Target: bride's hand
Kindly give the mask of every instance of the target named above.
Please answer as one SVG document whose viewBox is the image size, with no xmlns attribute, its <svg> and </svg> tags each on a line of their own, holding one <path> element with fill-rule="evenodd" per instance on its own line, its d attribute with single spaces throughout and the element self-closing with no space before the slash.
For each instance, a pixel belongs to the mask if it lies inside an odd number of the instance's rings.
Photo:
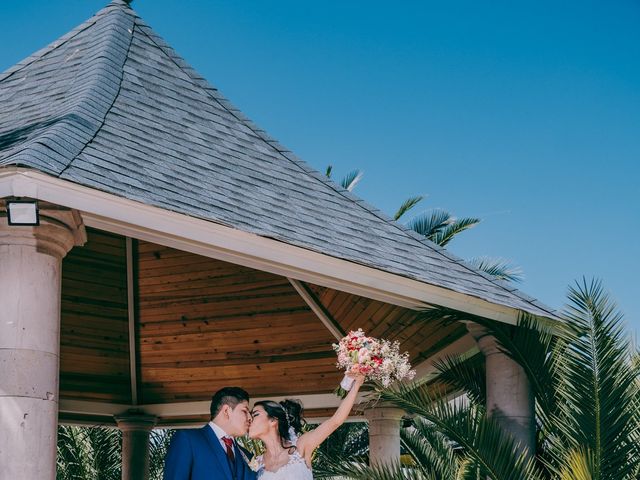
<svg viewBox="0 0 640 480">
<path fill-rule="evenodd" d="M 366 379 L 364 375 L 361 374 L 347 373 L 347 376 L 355 381 L 354 386 L 360 387 L 364 383 Z"/>
<path fill-rule="evenodd" d="M 345 398 L 342 401 L 332 417 L 321 423 L 316 429 L 308 431 L 301 436 L 298 441 L 298 447 L 300 452 L 305 458 L 310 465 L 312 452 L 341 425 L 343 424 L 348 417 L 356 400 L 359 389 L 365 381 L 365 376 L 361 374 L 350 373 L 346 373 L 347 378 L 353 379 L 354 382 Z"/>
</svg>

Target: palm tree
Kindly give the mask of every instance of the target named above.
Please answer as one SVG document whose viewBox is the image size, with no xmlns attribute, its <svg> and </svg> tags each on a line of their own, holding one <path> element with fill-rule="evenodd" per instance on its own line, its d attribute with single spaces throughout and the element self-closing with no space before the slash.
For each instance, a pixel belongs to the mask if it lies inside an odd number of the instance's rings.
<svg viewBox="0 0 640 480">
<path fill-rule="evenodd" d="M 169 448 L 170 442 L 175 430 L 171 429 L 155 429 L 150 433 L 149 446 L 149 480 L 162 480 L 163 476 L 165 459 Z"/>
<path fill-rule="evenodd" d="M 457 235 L 477 225 L 481 221 L 479 218 L 469 217 L 458 218 L 447 211 L 442 209 L 431 209 L 412 218 L 407 224 L 409 228 L 440 246 L 444 247 Z M 519 282 L 523 280 L 523 275 L 521 269 L 500 258 L 484 257 L 479 257 L 466 261 L 469 265 L 498 279 L 513 282 Z M 403 202 L 393 216 L 394 220 L 398 221 L 425 198 L 421 195 L 410 197 Z M 363 177 L 363 172 L 359 170 L 354 170 L 341 179 L 340 185 L 349 191 L 353 190 Z M 325 171 L 326 177 L 331 178 L 333 168 L 330 164 Z"/>
<path fill-rule="evenodd" d="M 524 275 L 521 268 L 502 258 L 497 257 L 480 256 L 482 257 L 474 257 L 468 260 L 467 263 L 475 268 L 488 274 L 498 279 L 509 282 L 518 283 L 524 281 Z"/>
<path fill-rule="evenodd" d="M 331 436 L 329 440 L 320 445 L 314 453 L 313 460 L 313 468 L 322 470 L 332 463 L 332 458 L 361 458 L 366 461 L 368 454 L 369 441 L 368 440 L 368 424 L 364 422 L 352 422 L 341 425 Z"/>
<path fill-rule="evenodd" d="M 340 184 L 343 188 L 351 192 L 359 182 L 363 176 L 363 172 L 357 169 L 350 172 L 344 177 L 341 179 Z M 333 166 L 332 165 L 328 165 L 325 171 L 326 178 L 331 178 Z"/>
<path fill-rule="evenodd" d="M 74 426 L 61 425 L 58 430 L 57 471 L 57 480 L 119 480 L 121 476 L 121 448 L 122 436 L 120 430 L 114 428 Z M 163 475 L 164 461 L 174 430 L 166 429 L 156 429 L 151 432 L 149 444 L 150 469 L 149 480 L 161 480 Z"/>
<path fill-rule="evenodd" d="M 448 479 L 615 480 L 632 480 L 640 477 L 640 378 L 637 361 L 638 357 L 622 327 L 622 317 L 599 282 L 582 281 L 569 289 L 569 304 L 562 314 L 563 324 L 550 324 L 528 315 L 522 315 L 518 329 L 442 307 L 425 313 L 425 318 L 444 317 L 447 321 L 468 320 L 480 323 L 495 337 L 503 350 L 522 366 L 529 377 L 536 402 L 538 452 L 533 457 L 522 453 L 512 439 L 486 413 L 484 405 L 486 395 L 482 380 L 482 362 L 451 358 L 441 363 L 441 379 L 465 395 L 464 400 L 449 402 L 434 395 L 430 385 L 401 386 L 393 390 L 381 391 L 381 397 L 415 415 L 412 428 L 402 430 L 402 441 L 414 460 L 410 468 L 393 465 L 383 468 L 374 468 L 353 461 L 343 464 L 337 459 L 319 475 L 340 475 L 346 478 L 378 480 L 409 478 L 422 479 Z"/>
<path fill-rule="evenodd" d="M 57 459 L 57 480 L 119 480 L 121 476 L 121 432 L 114 428 L 69 426 L 61 425 L 58 430 Z"/>
<path fill-rule="evenodd" d="M 440 246 L 445 247 L 456 236 L 464 231 L 473 227 L 480 223 L 480 218 L 469 217 L 457 218 L 444 209 L 432 209 L 418 215 L 410 220 L 407 225 L 411 229 Z M 498 279 L 513 282 L 521 282 L 524 277 L 521 269 L 504 259 L 484 256 L 473 258 L 467 261 L 469 265 Z M 394 215 L 394 220 L 398 221 L 408 212 L 421 202 L 425 198 L 422 196 L 413 196 L 403 202 Z"/>
</svg>

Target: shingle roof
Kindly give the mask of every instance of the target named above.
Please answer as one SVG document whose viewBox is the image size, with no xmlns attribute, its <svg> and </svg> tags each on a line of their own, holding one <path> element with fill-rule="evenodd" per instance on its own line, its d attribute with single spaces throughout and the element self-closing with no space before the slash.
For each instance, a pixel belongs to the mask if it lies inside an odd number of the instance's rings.
<svg viewBox="0 0 640 480">
<path fill-rule="evenodd" d="M 121 0 L 116 0 L 71 32 L 0 75 L 0 166 L 16 165 L 33 168 L 59 178 L 158 207 L 207 220 L 487 300 L 489 302 L 547 316 L 553 311 L 505 283 L 465 265 L 463 261 L 403 226 L 317 172 L 251 122 L 181 58 Z"/>
</svg>

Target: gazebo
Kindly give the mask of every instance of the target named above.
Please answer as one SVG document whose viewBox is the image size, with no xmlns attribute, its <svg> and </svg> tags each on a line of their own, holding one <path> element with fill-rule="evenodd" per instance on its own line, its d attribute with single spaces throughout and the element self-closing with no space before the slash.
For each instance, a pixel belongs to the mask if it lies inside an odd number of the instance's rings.
<svg viewBox="0 0 640 480">
<path fill-rule="evenodd" d="M 121 0 L 115 0 L 82 25 L 0 75 L 0 478 L 55 479 L 57 423 L 114 425 L 123 430 L 123 478 L 145 478 L 148 432 L 155 426 L 199 425 L 207 420 L 210 395 L 222 385 L 241 385 L 255 398 L 300 397 L 310 418 L 325 418 L 339 402 L 331 393 L 341 378 L 330 344 L 350 329 L 362 328 L 371 335 L 399 340 L 423 379 L 433 373 L 433 362 L 445 355 L 480 350 L 486 355 L 489 407 L 508 420 L 504 426 L 528 443 L 532 430 L 533 407 L 524 373 L 479 332 L 462 323 L 445 326 L 419 321 L 419 310 L 436 304 L 513 325 L 521 311 L 552 318 L 553 311 L 512 287 L 479 271 L 396 222 L 314 170 L 251 122 L 198 74 Z M 400 410 L 380 405 L 364 413 L 370 425 L 371 461 L 398 458 Z"/>
</svg>

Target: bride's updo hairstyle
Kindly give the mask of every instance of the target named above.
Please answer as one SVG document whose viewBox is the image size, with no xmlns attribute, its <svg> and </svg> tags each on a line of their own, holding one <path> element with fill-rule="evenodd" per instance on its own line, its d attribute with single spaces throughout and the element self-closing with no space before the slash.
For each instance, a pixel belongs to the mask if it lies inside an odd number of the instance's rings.
<svg viewBox="0 0 640 480">
<path fill-rule="evenodd" d="M 303 419 L 303 406 L 299 400 L 287 399 L 281 402 L 268 401 L 270 400 L 256 402 L 254 406 L 259 406 L 263 407 L 269 418 L 277 420 L 278 424 L 278 432 L 283 448 L 287 448 L 294 447 L 298 436 L 302 433 L 303 426 L 306 422 Z M 291 432 L 296 437 L 292 438 Z"/>
</svg>

